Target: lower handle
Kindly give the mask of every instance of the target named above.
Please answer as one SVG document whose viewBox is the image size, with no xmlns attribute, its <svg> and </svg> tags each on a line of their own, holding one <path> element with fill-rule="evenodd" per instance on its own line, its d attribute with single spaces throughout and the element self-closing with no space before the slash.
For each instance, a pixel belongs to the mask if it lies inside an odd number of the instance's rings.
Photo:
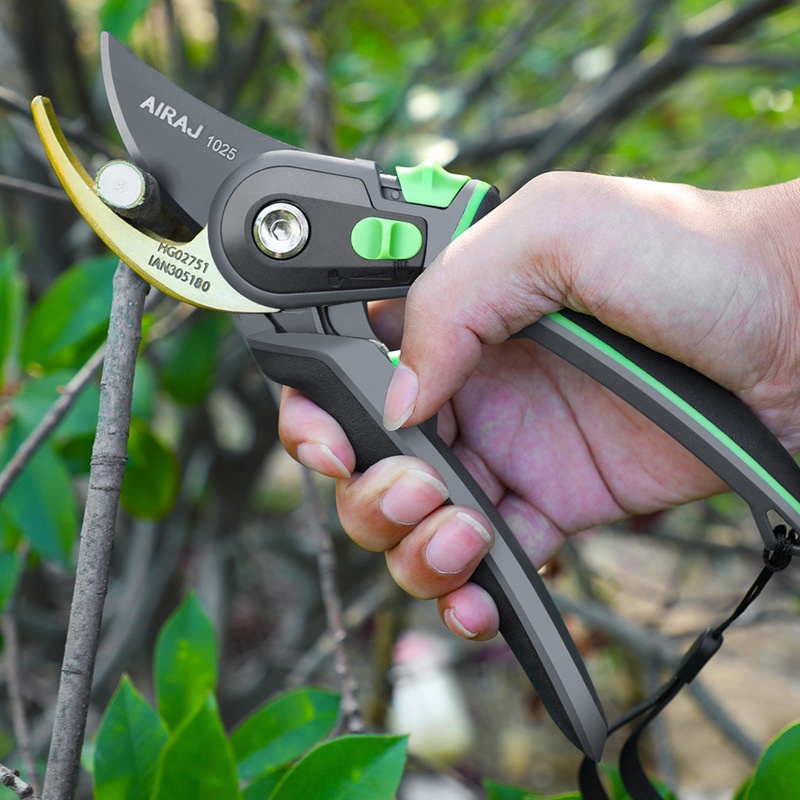
<svg viewBox="0 0 800 800">
<path fill-rule="evenodd" d="M 312 334 L 262 332 L 247 338 L 256 361 L 268 378 L 297 389 L 333 416 L 342 425 L 356 452 L 359 471 L 386 457 L 402 454 L 421 458 L 440 472 L 455 504 L 480 510 L 494 526 L 495 544 L 472 578 L 490 594 L 499 609 L 501 632 L 558 726 L 572 743 L 591 758 L 599 761 L 608 731 L 603 710 L 581 658 L 543 582 L 505 522 L 465 468 L 438 437 L 418 427 L 389 432 L 382 425 L 383 402 L 394 367 L 374 343 L 360 339 Z"/>
</svg>

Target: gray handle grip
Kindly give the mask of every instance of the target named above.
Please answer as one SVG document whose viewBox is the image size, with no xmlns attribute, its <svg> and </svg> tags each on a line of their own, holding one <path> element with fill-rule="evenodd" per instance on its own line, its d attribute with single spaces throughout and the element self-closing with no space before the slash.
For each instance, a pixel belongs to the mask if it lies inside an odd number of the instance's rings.
<svg viewBox="0 0 800 800">
<path fill-rule="evenodd" d="M 501 632 L 559 727 L 570 741 L 591 758 L 599 761 L 607 733 L 607 725 L 603 710 L 581 658 L 540 576 L 491 502 L 446 445 L 434 434 L 419 427 L 390 432 L 382 426 L 383 402 L 394 367 L 374 343 L 361 339 L 313 334 L 264 332 L 248 336 L 248 342 L 260 368 L 270 379 L 294 387 L 325 409 L 342 425 L 356 451 L 359 471 L 388 456 L 402 454 L 420 457 L 442 474 L 454 504 L 478 509 L 490 520 L 495 532 L 495 545 L 474 573 L 474 580 L 487 590 L 499 608 Z"/>
</svg>

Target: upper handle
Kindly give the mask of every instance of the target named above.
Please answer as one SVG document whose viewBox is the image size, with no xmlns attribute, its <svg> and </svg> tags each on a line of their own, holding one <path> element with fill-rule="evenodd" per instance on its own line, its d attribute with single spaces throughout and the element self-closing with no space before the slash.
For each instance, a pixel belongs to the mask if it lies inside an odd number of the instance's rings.
<svg viewBox="0 0 800 800">
<path fill-rule="evenodd" d="M 547 316 L 516 335 L 529 338 L 543 345 L 601 383 L 648 417 L 701 460 L 750 506 L 766 547 L 771 550 L 775 545 L 774 527 L 783 524 L 800 532 L 800 468 L 781 444 L 749 408 L 730 392 L 698 372 L 611 329 L 590 316 L 563 309 Z"/>
<path fill-rule="evenodd" d="M 394 298 L 406 295 L 412 283 L 454 238 L 500 203 L 499 191 L 485 182 L 449 173 L 434 163 L 398 171 L 398 177 L 383 174 L 377 162 L 360 159 L 352 160 L 295 150 L 268 152 L 252 159 L 233 171 L 217 190 L 209 212 L 209 241 L 215 265 L 230 283 L 247 299 L 281 310 Z M 291 240 L 287 250 L 272 243 L 274 225 L 280 238 Z"/>
</svg>

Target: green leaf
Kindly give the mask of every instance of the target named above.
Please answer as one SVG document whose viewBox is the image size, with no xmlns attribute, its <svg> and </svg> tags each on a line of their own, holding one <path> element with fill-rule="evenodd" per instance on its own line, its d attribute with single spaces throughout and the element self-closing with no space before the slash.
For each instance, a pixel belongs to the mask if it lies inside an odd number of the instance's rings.
<svg viewBox="0 0 800 800">
<path fill-rule="evenodd" d="M 112 279 L 117 261 L 115 257 L 104 256 L 74 265 L 60 276 L 30 314 L 21 345 L 21 361 L 26 366 L 37 365 L 47 371 L 74 366 L 83 362 L 101 342 L 107 330 L 112 294 Z"/>
<path fill-rule="evenodd" d="M 787 798 L 795 796 L 800 785 L 800 732 L 800 722 L 795 722 L 779 733 L 766 748 L 759 759 L 746 800 L 775 800 L 775 798 Z"/>
<path fill-rule="evenodd" d="M 156 645 L 154 673 L 158 710 L 169 728 L 174 731 L 184 720 L 192 716 L 206 701 L 209 692 L 213 692 L 217 678 L 217 648 L 215 632 L 211 623 L 194 594 L 190 594 L 179 608 L 165 624 L 159 634 Z"/>
<path fill-rule="evenodd" d="M 751 775 L 744 781 L 737 791 L 732 800 L 748 800 L 749 796 L 749 792 L 755 777 Z"/>
<path fill-rule="evenodd" d="M 243 800 L 270 800 L 275 789 L 284 777 L 288 771 L 288 768 L 283 768 L 267 774 L 259 778 L 242 790 L 242 796 Z"/>
<path fill-rule="evenodd" d="M 630 800 L 630 796 L 627 791 L 623 783 L 619 769 L 616 766 L 603 762 L 599 764 L 600 770 L 611 784 L 611 794 L 612 800 Z M 676 796 L 670 790 L 664 783 L 657 780 L 653 780 L 653 786 L 664 800 L 677 800 Z M 559 800 L 556 797 L 552 800 Z M 580 800 L 579 795 L 577 800 Z"/>
<path fill-rule="evenodd" d="M 159 755 L 170 737 L 162 720 L 137 691 L 127 676 L 123 678 L 104 714 L 97 733 L 94 757 L 94 800 L 149 800 L 155 783 Z"/>
<path fill-rule="evenodd" d="M 0 554 L 0 611 L 2 611 L 15 595 L 16 591 L 23 569 L 23 564 L 22 560 L 17 553 L 8 552 Z"/>
<path fill-rule="evenodd" d="M 189 324 L 164 341 L 162 349 L 166 353 L 159 371 L 163 388 L 170 393 L 175 400 L 186 405 L 193 405 L 202 401 L 212 388 L 215 379 L 220 340 L 230 332 L 230 322 L 225 316 L 216 313 L 208 314 L 198 313 Z"/>
<path fill-rule="evenodd" d="M 33 430 L 58 399 L 62 389 L 74 376 L 74 370 L 61 370 L 26 381 L 13 400 L 11 406 L 14 416 L 26 434 Z M 99 401 L 99 388 L 94 384 L 90 384 L 82 391 L 56 430 L 55 435 L 59 440 L 92 435 L 96 433 Z"/>
<path fill-rule="evenodd" d="M 174 800 L 178 798 L 190 798 L 194 800 L 235 800 L 241 797 L 238 785 L 231 748 L 223 727 L 213 695 L 209 694 L 193 716 L 187 719 L 183 725 L 177 730 L 164 748 L 159 762 L 156 786 L 151 800 Z"/>
<path fill-rule="evenodd" d="M 137 22 L 142 18 L 149 8 L 150 0 L 105 0 L 100 12 L 100 30 L 106 31 L 123 41 L 127 40 Z"/>
<path fill-rule="evenodd" d="M 132 409 L 132 415 L 144 419 L 152 418 L 156 406 L 158 389 L 158 380 L 148 357 L 138 358 L 134 378 Z"/>
<path fill-rule="evenodd" d="M 11 249 L 4 253 L 0 253 L 0 387 L 6 384 L 6 368 L 11 356 L 15 354 L 16 348 L 18 343 L 24 298 L 24 282 L 18 270 L 18 258 L 16 252 Z"/>
<path fill-rule="evenodd" d="M 128 459 L 122 484 L 121 505 L 133 516 L 148 519 L 160 519 L 171 511 L 177 498 L 180 485 L 180 466 L 176 455 L 158 439 L 144 421 L 134 418 L 131 423 L 128 445 Z"/>
<path fill-rule="evenodd" d="M 523 789 L 509 785 L 499 783 L 489 780 L 485 780 L 484 785 L 487 791 L 487 800 L 543 800 L 543 796 L 539 794 Z"/>
<path fill-rule="evenodd" d="M 273 794 L 271 800 L 336 800 L 393 800 L 400 783 L 406 759 L 406 737 L 353 735 L 339 738 L 319 745 L 309 753 L 288 772 Z"/>
<path fill-rule="evenodd" d="M 27 539 L 35 551 L 44 558 L 67 565 L 78 528 L 78 514 L 69 474 L 50 443 L 45 442 L 21 472 L 3 500 L 0 516 L 0 539 L 7 541 L 20 535 Z M 0 441 L 0 467 L 4 466 L 24 440 L 24 432 L 15 422 L 7 432 L 4 441 Z"/>
<path fill-rule="evenodd" d="M 291 763 L 333 730 L 339 715 L 340 699 L 337 693 L 315 689 L 300 689 L 285 694 L 263 706 L 242 722 L 231 737 L 239 776 L 241 780 L 250 780 Z"/>
</svg>

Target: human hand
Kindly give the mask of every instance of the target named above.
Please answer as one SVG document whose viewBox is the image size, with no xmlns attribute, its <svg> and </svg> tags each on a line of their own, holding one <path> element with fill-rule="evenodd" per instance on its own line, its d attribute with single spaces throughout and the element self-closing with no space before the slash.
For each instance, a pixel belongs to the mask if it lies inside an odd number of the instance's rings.
<svg viewBox="0 0 800 800">
<path fill-rule="evenodd" d="M 578 174 L 558 173 L 539 177 L 452 244 L 412 287 L 405 309 L 396 302 L 381 304 L 373 318 L 378 335 L 392 345 L 402 340 L 402 363 L 395 373 L 386 403 L 387 427 L 419 423 L 439 411 L 440 433 L 486 491 L 536 564 L 544 562 L 568 534 L 632 514 L 652 512 L 723 489 L 718 479 L 670 437 L 589 378 L 528 340 L 507 340 L 542 315 L 563 307 L 592 314 L 605 324 L 708 375 L 747 402 L 791 451 L 798 450 L 797 325 L 798 290 L 792 273 L 798 250 L 794 230 L 798 187 L 792 184 L 734 193 L 703 192 L 689 187 Z M 310 467 L 337 478 L 339 510 L 345 530 L 366 549 L 386 551 L 388 565 L 398 583 L 417 597 L 437 597 L 445 623 L 458 635 L 487 638 L 497 632 L 497 610 L 484 592 L 466 580 L 489 547 L 489 523 L 475 510 L 442 505 L 447 491 L 432 468 L 417 460 L 398 456 L 351 477 L 356 459 L 341 427 L 302 396 L 286 389 L 281 412 L 281 436 L 289 452 Z"/>
</svg>

